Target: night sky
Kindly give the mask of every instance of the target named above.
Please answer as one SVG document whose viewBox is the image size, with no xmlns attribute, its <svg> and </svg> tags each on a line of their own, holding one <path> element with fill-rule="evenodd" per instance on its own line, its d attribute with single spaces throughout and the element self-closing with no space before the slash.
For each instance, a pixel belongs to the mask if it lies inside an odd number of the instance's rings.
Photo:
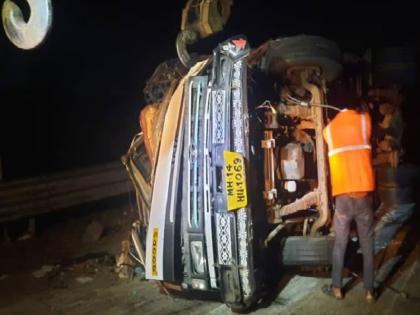
<svg viewBox="0 0 420 315">
<path fill-rule="evenodd" d="M 138 131 L 138 116 L 140 108 L 144 105 L 142 90 L 147 79 L 159 63 L 167 59 L 176 57 L 175 40 L 180 27 L 181 13 L 184 1 L 153 1 L 53 0 L 54 18 L 51 33 L 43 45 L 32 51 L 21 51 L 8 42 L 2 30 L 0 34 L 0 109 L 0 154 L 3 160 L 3 172 L 6 179 L 37 175 L 87 165 L 116 160 L 126 151 L 134 133 Z M 361 54 L 368 47 L 378 47 L 394 45 L 412 45 L 419 51 L 419 40 L 418 11 L 413 3 L 396 2 L 392 4 L 355 4 L 349 1 L 336 1 L 333 5 L 321 4 L 317 1 L 255 1 L 235 0 L 231 17 L 224 32 L 203 41 L 193 48 L 202 53 L 209 53 L 218 42 L 235 34 L 245 34 L 254 47 L 271 38 L 300 34 L 321 35 L 338 42 L 343 50 Z"/>
</svg>

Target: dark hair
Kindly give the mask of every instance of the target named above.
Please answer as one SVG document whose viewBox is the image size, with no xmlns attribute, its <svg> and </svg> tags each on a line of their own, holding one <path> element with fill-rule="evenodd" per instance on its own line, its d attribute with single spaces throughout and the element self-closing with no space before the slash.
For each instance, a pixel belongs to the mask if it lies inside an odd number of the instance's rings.
<svg viewBox="0 0 420 315">
<path fill-rule="evenodd" d="M 360 97 L 354 92 L 346 88 L 342 87 L 335 89 L 334 89 L 331 93 L 328 98 L 329 104 L 333 105 L 339 108 L 346 108 L 359 111 L 363 111 L 363 107 L 366 109 L 366 107 L 367 106 L 362 106 L 362 98 Z"/>
</svg>

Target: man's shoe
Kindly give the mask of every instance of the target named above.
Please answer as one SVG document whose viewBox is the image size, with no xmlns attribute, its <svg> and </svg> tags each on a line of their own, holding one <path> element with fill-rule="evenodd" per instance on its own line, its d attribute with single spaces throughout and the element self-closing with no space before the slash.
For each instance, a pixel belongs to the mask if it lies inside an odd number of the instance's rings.
<svg viewBox="0 0 420 315">
<path fill-rule="evenodd" d="M 370 290 L 367 290 L 366 293 L 365 298 L 367 302 L 367 303 L 371 304 L 375 302 L 376 301 L 376 297 L 374 291 Z"/>
<path fill-rule="evenodd" d="M 336 288 L 331 285 L 324 285 L 322 288 L 322 292 L 327 295 L 334 298 L 339 300 L 343 299 L 343 294 L 341 288 Z"/>
</svg>

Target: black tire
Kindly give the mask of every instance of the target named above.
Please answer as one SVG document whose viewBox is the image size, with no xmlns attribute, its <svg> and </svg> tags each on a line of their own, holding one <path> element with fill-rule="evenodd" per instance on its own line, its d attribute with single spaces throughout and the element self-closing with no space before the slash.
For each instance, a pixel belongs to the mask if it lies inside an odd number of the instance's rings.
<svg viewBox="0 0 420 315">
<path fill-rule="evenodd" d="M 281 256 L 281 263 L 286 266 L 303 266 L 326 265 L 331 265 L 332 250 L 335 238 L 327 236 L 314 237 L 292 236 L 285 239 L 282 247 Z"/>
<path fill-rule="evenodd" d="M 227 306 L 231 309 L 232 313 L 239 314 L 246 314 L 251 312 L 255 307 L 255 303 L 253 303 L 248 305 L 244 304 L 231 304 Z"/>
<path fill-rule="evenodd" d="M 266 56 L 266 67 L 270 66 L 271 62 L 275 59 L 281 60 L 285 67 L 285 69 L 292 66 L 305 65 L 315 65 L 320 67 L 323 73 L 324 78 L 328 81 L 332 81 L 338 77 L 342 69 L 341 60 L 342 59 L 341 52 L 337 44 L 322 37 L 316 36 L 301 35 L 297 36 L 281 38 L 270 42 L 270 47 Z"/>
</svg>

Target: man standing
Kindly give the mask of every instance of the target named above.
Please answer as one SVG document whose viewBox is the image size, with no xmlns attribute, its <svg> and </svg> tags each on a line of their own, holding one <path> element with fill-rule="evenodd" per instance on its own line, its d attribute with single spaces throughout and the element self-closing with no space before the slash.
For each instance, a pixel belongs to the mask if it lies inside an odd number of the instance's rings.
<svg viewBox="0 0 420 315">
<path fill-rule="evenodd" d="M 371 193 L 374 189 L 374 179 L 371 152 L 371 119 L 369 114 L 359 106 L 358 102 L 354 101 L 346 105 L 348 107 L 339 112 L 323 131 L 324 138 L 328 145 L 328 155 L 329 159 L 332 194 L 335 198 L 335 205 L 334 224 L 336 235 L 333 251 L 332 285 L 324 287 L 323 292 L 338 299 L 343 299 L 342 284 L 342 275 L 345 253 L 349 237 L 351 221 L 356 222 L 360 245 L 363 255 L 363 276 L 367 302 L 371 303 L 375 300 L 373 291 L 374 287 L 373 250 L 373 222 L 372 199 Z"/>
</svg>

